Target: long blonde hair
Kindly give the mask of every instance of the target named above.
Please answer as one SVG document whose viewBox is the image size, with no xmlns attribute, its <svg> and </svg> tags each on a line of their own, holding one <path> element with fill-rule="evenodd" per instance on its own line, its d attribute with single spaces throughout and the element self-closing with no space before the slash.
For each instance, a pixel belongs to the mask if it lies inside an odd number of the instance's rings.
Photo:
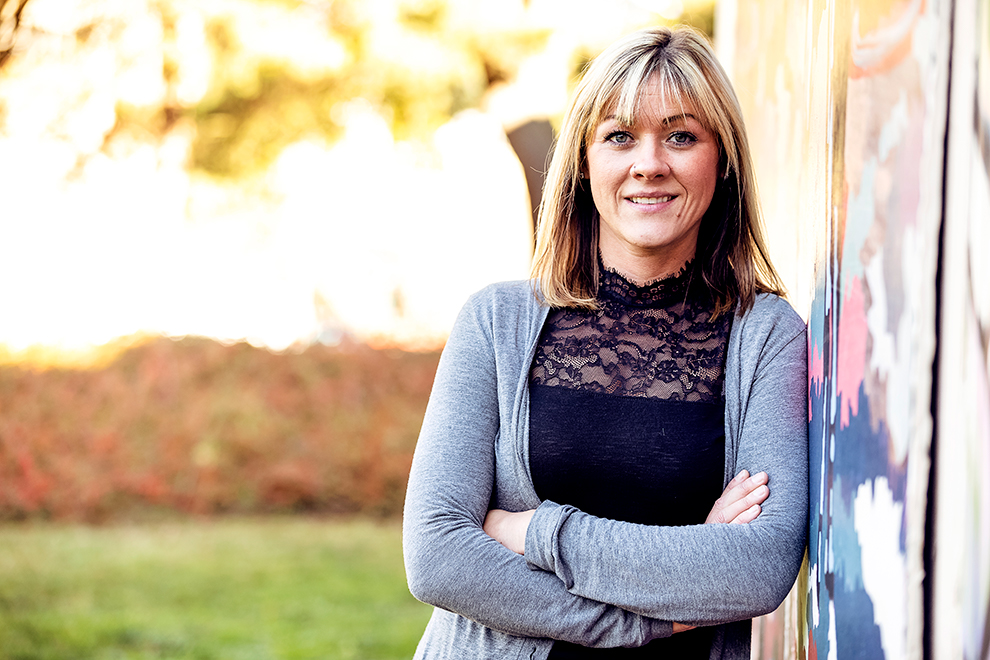
<svg viewBox="0 0 990 660">
<path fill-rule="evenodd" d="M 769 259 L 762 232 L 756 184 L 740 106 L 726 74 L 704 36 L 691 28 L 656 27 L 635 32 L 611 45 L 590 64 L 580 82 L 564 118 L 549 166 L 539 216 L 536 249 L 532 274 L 544 302 L 554 307 L 595 308 L 599 274 L 597 260 L 599 219 L 587 182 L 580 179 L 586 164 L 586 150 L 595 129 L 610 114 L 623 123 L 633 125 L 644 87 L 656 77 L 663 97 L 692 107 L 700 122 L 718 138 L 721 154 L 721 174 L 711 203 L 701 223 L 694 261 L 715 301 L 716 316 L 740 304 L 743 310 L 751 306 L 756 294 L 766 292 L 782 294 L 783 286 Z"/>
</svg>

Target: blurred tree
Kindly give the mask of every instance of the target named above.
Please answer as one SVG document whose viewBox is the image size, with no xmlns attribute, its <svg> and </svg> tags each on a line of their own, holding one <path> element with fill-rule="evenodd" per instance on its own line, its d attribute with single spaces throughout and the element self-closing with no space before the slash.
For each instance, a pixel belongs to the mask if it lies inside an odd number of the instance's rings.
<svg viewBox="0 0 990 660">
<path fill-rule="evenodd" d="M 20 25 L 22 14 L 28 0 L 0 0 L 0 68 L 8 60 L 13 51 L 17 32 Z"/>
<path fill-rule="evenodd" d="M 448 0 L 396 0 L 394 21 L 372 13 L 382 6 L 370 7 L 359 0 L 336 0 L 326 3 L 297 0 L 244 0 L 200 9 L 205 16 L 203 31 L 211 67 L 206 93 L 190 105 L 176 90 L 183 78 L 182 49 L 177 45 L 166 58 L 163 73 L 170 92 L 162 109 L 118 107 L 117 131 L 128 131 L 129 125 L 138 124 L 141 130 L 163 135 L 179 120 L 190 119 L 196 127 L 191 159 L 194 168 L 216 176 L 235 178 L 263 171 L 287 145 L 313 135 L 331 142 L 342 133 L 342 104 L 359 98 L 367 101 L 389 122 L 396 139 L 425 138 L 457 112 L 476 105 L 490 85 L 511 78 L 524 58 L 544 47 L 549 31 L 519 30 L 483 33 L 451 22 Z M 238 5 L 263 7 L 266 15 L 315 22 L 329 50 L 336 49 L 336 59 L 316 52 L 310 62 L 298 47 L 293 55 L 280 52 L 278 44 L 257 44 L 258 31 L 246 34 L 250 27 L 232 7 Z M 158 0 L 165 38 L 177 44 L 184 39 L 179 4 Z M 314 51 L 325 45 L 314 42 L 308 46 Z"/>
<path fill-rule="evenodd" d="M 217 177 L 234 179 L 263 172 L 289 144 L 312 137 L 329 143 L 341 136 L 349 102 L 361 99 L 387 121 L 396 139 L 426 138 L 459 110 L 476 106 L 491 87 L 514 79 L 524 60 L 545 50 L 550 38 L 550 28 L 519 27 L 508 21 L 495 27 L 471 15 L 471 2 L 455 0 L 133 0 L 124 16 L 120 5 L 102 0 L 89 0 L 86 12 L 67 6 L 55 29 L 33 28 L 30 13 L 46 5 L 36 0 L 20 22 L 28 0 L 0 0 L 0 65 L 13 54 L 15 31 L 56 40 L 77 12 L 76 49 L 100 67 L 112 60 L 119 69 L 160 58 L 160 85 L 142 83 L 141 89 L 165 89 L 154 101 L 147 100 L 156 94 L 120 94 L 131 82 L 109 93 L 117 95 L 116 121 L 103 140 L 103 150 L 112 150 L 118 137 L 124 150 L 137 143 L 161 141 L 178 126 L 192 136 L 191 167 Z M 711 33 L 713 12 L 711 0 L 686 1 L 683 20 Z M 100 99 L 93 83 L 79 92 L 79 99 Z M 576 77 L 593 51 L 576 55 L 574 72 Z M 133 66 L 145 78 L 156 67 Z M 45 19 L 51 21 L 60 11 L 49 9 Z M 115 50 L 111 58 L 96 53 L 105 49 Z"/>
</svg>

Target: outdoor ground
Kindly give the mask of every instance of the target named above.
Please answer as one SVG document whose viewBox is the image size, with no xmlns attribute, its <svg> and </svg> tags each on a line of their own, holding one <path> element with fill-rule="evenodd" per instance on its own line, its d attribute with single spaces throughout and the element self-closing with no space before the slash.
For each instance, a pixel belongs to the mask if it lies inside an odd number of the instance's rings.
<svg viewBox="0 0 990 660">
<path fill-rule="evenodd" d="M 431 610 L 413 599 L 407 590 L 402 566 L 399 523 L 296 517 L 202 519 L 105 526 L 35 523 L 0 525 L 0 660 L 164 659 L 285 660 L 324 658 L 366 660 L 410 658 Z"/>
</svg>

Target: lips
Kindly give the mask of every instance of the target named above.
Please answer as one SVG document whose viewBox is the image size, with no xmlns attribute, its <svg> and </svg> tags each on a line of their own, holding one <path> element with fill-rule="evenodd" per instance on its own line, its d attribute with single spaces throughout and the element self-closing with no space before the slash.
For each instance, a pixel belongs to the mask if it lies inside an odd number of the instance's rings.
<svg viewBox="0 0 990 660">
<path fill-rule="evenodd" d="M 666 195 L 662 196 L 638 196 L 628 197 L 627 199 L 633 203 L 649 205 L 665 203 L 671 201 L 676 196 L 672 195 Z"/>
</svg>

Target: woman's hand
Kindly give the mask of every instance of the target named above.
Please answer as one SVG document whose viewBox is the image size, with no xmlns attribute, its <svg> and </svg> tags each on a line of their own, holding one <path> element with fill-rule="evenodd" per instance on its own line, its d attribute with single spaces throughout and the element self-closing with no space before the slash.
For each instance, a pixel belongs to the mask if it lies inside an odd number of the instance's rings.
<svg viewBox="0 0 990 660">
<path fill-rule="evenodd" d="M 750 477 L 748 470 L 741 470 L 727 485 L 721 496 L 715 503 L 704 524 L 726 523 L 731 524 L 740 524 L 752 522 L 761 512 L 761 505 L 769 495 L 768 476 L 764 471 Z M 515 513 L 499 509 L 489 510 L 483 525 L 484 532 L 520 556 L 525 554 L 525 538 L 529 523 L 536 509 Z"/>
<path fill-rule="evenodd" d="M 761 512 L 761 505 L 767 498 L 769 494 L 768 484 L 768 476 L 764 471 L 750 477 L 748 470 L 741 470 L 727 485 L 721 496 L 716 502 L 706 519 L 705 524 L 725 523 L 734 524 L 750 523 L 757 518 Z"/>
<path fill-rule="evenodd" d="M 716 501 L 711 511 L 706 519 L 705 524 L 725 523 L 732 524 L 740 524 L 752 522 L 761 512 L 760 504 L 765 501 L 769 494 L 769 490 L 767 486 L 768 476 L 765 472 L 761 472 L 751 478 L 747 470 L 742 470 L 728 483 L 720 498 Z M 673 622 L 673 633 L 683 632 L 694 628 L 696 626 Z"/>
<path fill-rule="evenodd" d="M 483 531 L 507 548 L 521 555 L 525 554 L 525 539 L 529 523 L 535 513 L 535 509 L 514 513 L 499 509 L 494 509 L 489 511 L 483 524 Z"/>
</svg>

